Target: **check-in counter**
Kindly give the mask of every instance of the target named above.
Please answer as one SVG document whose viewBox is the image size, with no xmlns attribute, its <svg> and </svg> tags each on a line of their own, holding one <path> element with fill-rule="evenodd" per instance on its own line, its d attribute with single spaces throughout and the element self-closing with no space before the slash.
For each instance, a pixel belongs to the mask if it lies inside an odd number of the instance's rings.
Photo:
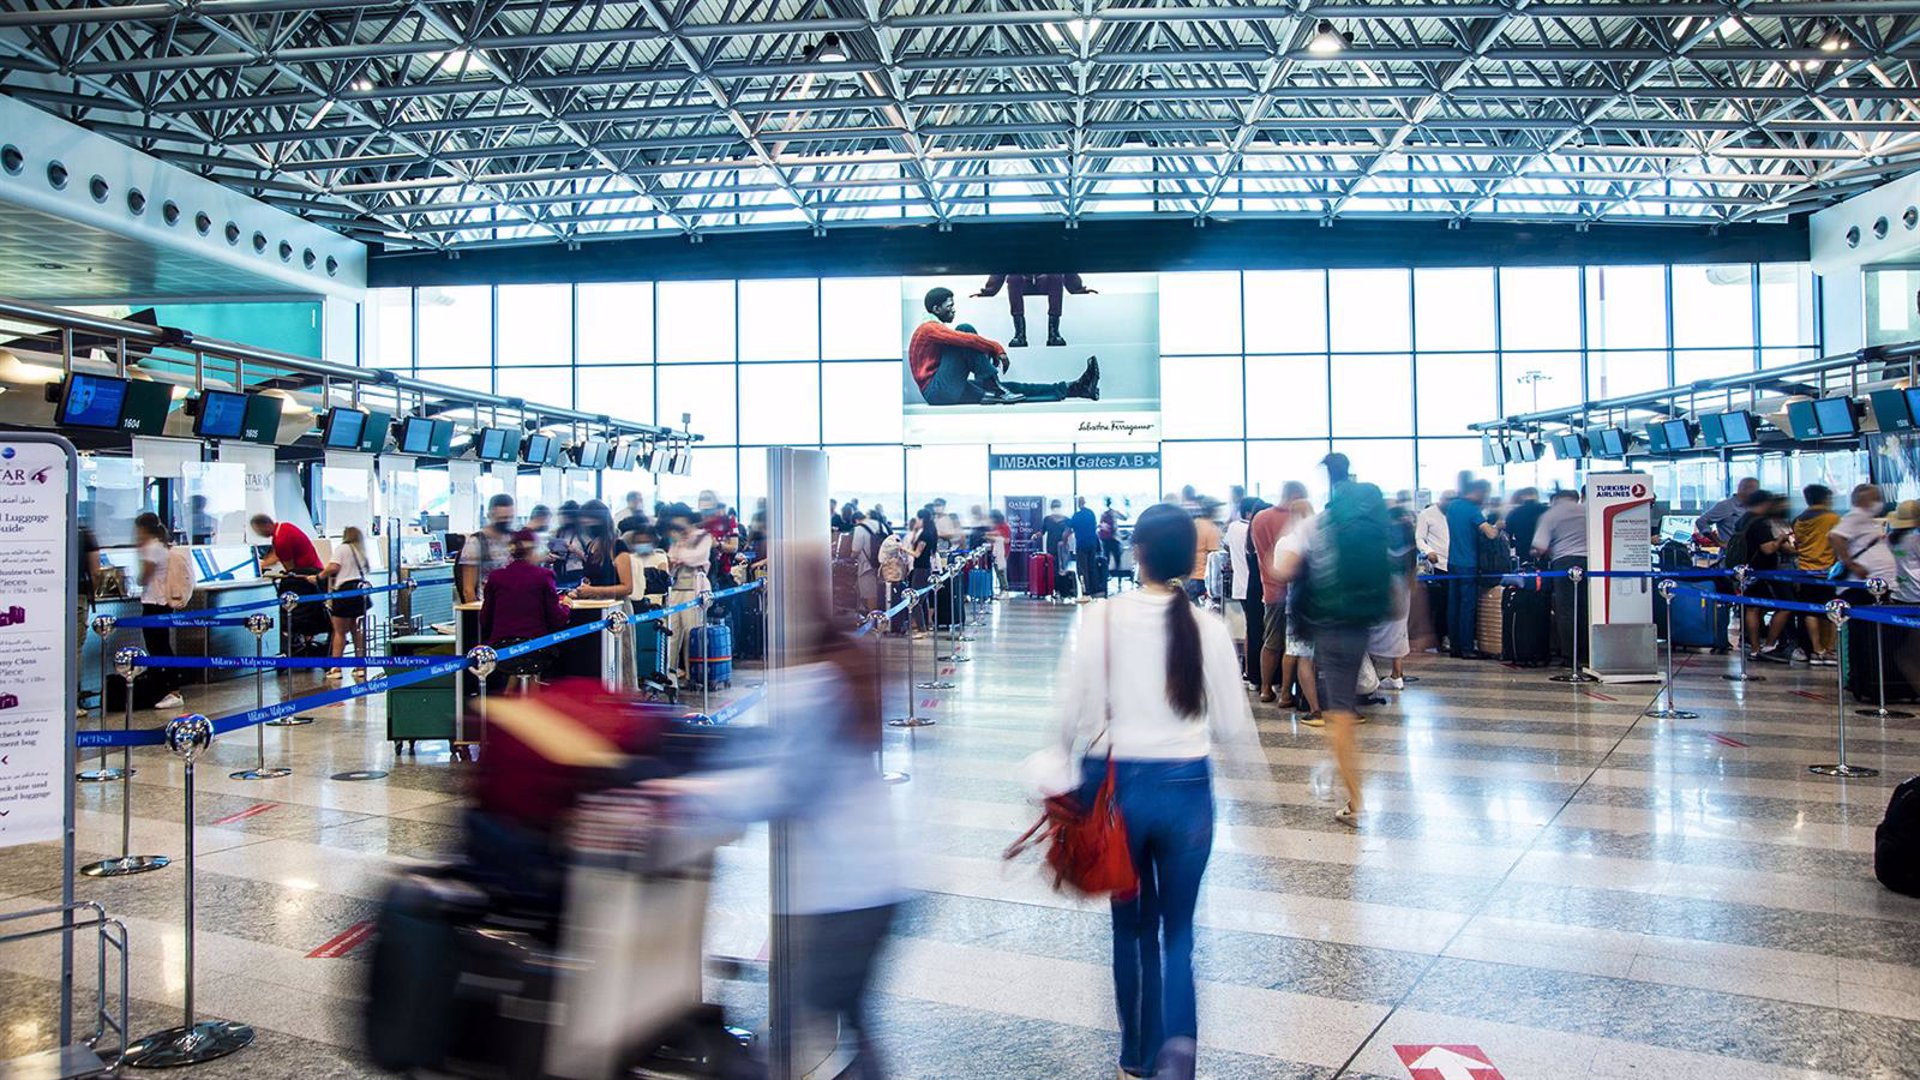
<svg viewBox="0 0 1920 1080">
<path fill-rule="evenodd" d="M 621 658 L 606 646 L 607 633 L 587 634 L 554 647 L 554 658 L 547 668 L 547 678 L 577 677 L 616 681 L 622 671 Z M 458 653 L 463 656 L 481 642 L 479 628 L 480 602 L 467 602 L 454 605 L 457 621 L 456 644 Z M 572 603 L 570 625 L 597 624 L 604 619 L 607 611 L 618 607 L 622 612 L 630 610 L 628 600 L 576 600 Z M 464 669 L 458 679 L 461 698 L 478 694 L 477 682 Z"/>
</svg>

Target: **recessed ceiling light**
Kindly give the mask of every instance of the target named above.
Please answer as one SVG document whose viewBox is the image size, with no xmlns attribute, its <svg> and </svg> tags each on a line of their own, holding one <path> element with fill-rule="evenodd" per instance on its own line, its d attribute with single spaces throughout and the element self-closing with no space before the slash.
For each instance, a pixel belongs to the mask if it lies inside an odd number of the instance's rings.
<svg viewBox="0 0 1920 1080">
<path fill-rule="evenodd" d="M 35 264 L 37 269 L 51 271 L 58 271 L 68 269 L 67 265 L 55 262 L 40 262 Z"/>
<path fill-rule="evenodd" d="M 1330 21 L 1322 20 L 1318 24 L 1314 35 L 1308 45 L 1308 52 L 1318 55 L 1332 55 L 1343 51 L 1347 46 L 1348 42 L 1344 34 L 1337 30 Z"/>
</svg>

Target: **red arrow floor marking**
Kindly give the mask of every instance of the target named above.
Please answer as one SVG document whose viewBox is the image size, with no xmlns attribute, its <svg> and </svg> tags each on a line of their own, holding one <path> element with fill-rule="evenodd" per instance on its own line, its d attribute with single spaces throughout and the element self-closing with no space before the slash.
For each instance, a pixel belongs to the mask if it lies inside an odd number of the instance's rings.
<svg viewBox="0 0 1920 1080">
<path fill-rule="evenodd" d="M 264 802 L 246 808 L 234 813 L 215 820 L 211 824 L 216 826 L 233 823 L 262 814 L 276 808 L 279 804 L 271 802 Z"/>
<path fill-rule="evenodd" d="M 1477 1046 L 1462 1044 L 1443 1045 L 1416 1044 L 1394 1046 L 1394 1050 L 1413 1080 L 1503 1080 L 1502 1074 L 1492 1065 L 1484 1051 Z"/>
<path fill-rule="evenodd" d="M 941 669 L 940 674 L 942 677 L 955 675 L 956 669 L 953 667 L 948 667 Z"/>
<path fill-rule="evenodd" d="M 920 707 L 923 710 L 931 710 L 937 708 L 938 704 L 938 699 L 927 698 L 922 701 Z"/>
<path fill-rule="evenodd" d="M 366 940 L 373 933 L 374 925 L 371 920 L 356 922 L 306 955 L 310 958 L 339 958 L 344 956 Z"/>
<path fill-rule="evenodd" d="M 1748 748 L 1750 745 L 1740 741 L 1715 732 L 1709 732 L 1708 736 L 1715 741 L 1727 746 L 1739 748 Z"/>
</svg>

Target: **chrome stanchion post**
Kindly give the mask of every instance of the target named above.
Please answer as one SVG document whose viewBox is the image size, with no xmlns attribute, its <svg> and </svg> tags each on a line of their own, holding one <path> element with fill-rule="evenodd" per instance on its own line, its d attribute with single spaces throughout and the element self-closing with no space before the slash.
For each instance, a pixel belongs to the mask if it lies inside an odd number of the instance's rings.
<svg viewBox="0 0 1920 1080">
<path fill-rule="evenodd" d="M 920 717 L 917 713 L 915 695 L 916 683 L 914 677 L 914 650 L 910 638 L 906 642 L 905 692 L 907 705 L 907 716 L 892 718 L 887 721 L 890 726 L 910 728 L 933 725 L 934 721 L 929 718 Z M 912 602 L 916 598 L 910 591 L 908 611 L 910 615 Z"/>
<path fill-rule="evenodd" d="M 100 729 L 105 731 L 107 711 L 108 660 L 111 649 L 110 639 L 117 621 L 115 615 L 103 614 L 92 618 L 91 625 L 100 640 L 99 681 L 100 709 Z M 107 763 L 107 748 L 103 745 L 100 750 L 97 768 L 77 773 L 76 780 L 83 782 L 104 782 L 123 779 L 122 769 L 110 767 Z"/>
<path fill-rule="evenodd" d="M 183 1024 L 144 1036 L 126 1047 L 125 1064 L 135 1068 L 166 1068 L 198 1064 L 231 1054 L 253 1042 L 254 1032 L 249 1025 L 223 1020 L 196 1020 L 194 999 L 196 926 L 194 858 L 195 760 L 210 748 L 214 733 L 213 724 L 203 715 L 195 714 L 176 718 L 166 725 L 166 746 L 183 760 L 185 772 L 184 794 L 185 868 Z"/>
<path fill-rule="evenodd" d="M 1582 600 L 1584 571 L 1579 565 L 1572 565 L 1565 572 L 1572 587 L 1573 597 L 1572 611 L 1573 635 L 1569 672 L 1549 677 L 1552 681 L 1571 684 L 1595 683 L 1601 680 L 1583 670 L 1580 662 L 1587 631 L 1582 620 Z"/>
<path fill-rule="evenodd" d="M 118 858 L 102 860 L 82 868 L 80 873 L 91 878 L 123 876 L 161 869 L 169 864 L 168 856 L 130 855 L 131 809 L 130 777 L 135 773 L 130 764 L 130 746 L 123 746 L 120 772 L 122 812 L 122 853 Z M 145 650 L 135 647 L 124 647 L 114 653 L 114 667 L 125 683 L 125 709 L 122 732 L 131 730 L 135 681 L 138 676 L 141 662 L 149 655 Z"/>
<path fill-rule="evenodd" d="M 1884 720 L 1913 718 L 1913 713 L 1900 710 L 1889 710 L 1886 706 L 1884 634 L 1884 624 L 1876 621 L 1874 626 L 1878 691 L 1878 708 L 1856 710 L 1856 715 Z M 1880 577 L 1870 577 L 1865 584 L 1874 597 L 1876 604 L 1883 604 L 1890 589 L 1888 583 Z"/>
<path fill-rule="evenodd" d="M 1738 649 L 1731 650 L 1736 658 L 1736 669 L 1732 672 L 1723 674 L 1722 678 L 1728 681 L 1739 682 L 1755 682 L 1766 681 L 1764 676 L 1751 673 L 1748 668 L 1747 651 L 1751 643 L 1745 640 L 1744 603 L 1735 604 L 1734 610 L 1741 614 L 1743 631 L 1741 644 Z M 1749 567 L 1742 565 L 1734 568 L 1732 575 L 1737 596 L 1743 600 L 1749 587 Z"/>
<path fill-rule="evenodd" d="M 610 640 L 606 643 L 605 648 L 612 650 L 615 660 L 612 688 L 619 691 L 630 692 L 637 690 L 637 684 L 633 646 L 627 639 L 630 615 L 617 607 L 608 610 L 603 617 L 603 628 Z"/>
<path fill-rule="evenodd" d="M 280 727 L 305 726 L 314 722 L 313 718 L 308 716 L 288 715 L 267 721 L 268 725 Z M 281 601 L 282 617 L 290 626 L 294 612 L 299 605 L 299 594 L 289 592 L 282 595 Z M 249 629 L 252 626 L 250 615 Z"/>
<path fill-rule="evenodd" d="M 292 774 L 292 769 L 283 767 L 267 767 L 264 760 L 264 723 L 253 725 L 256 732 L 257 763 L 255 768 L 230 773 L 230 779 L 241 780 L 264 780 L 281 778 Z M 255 660 L 263 659 L 263 637 L 272 627 L 272 619 L 264 613 L 257 612 L 246 616 L 246 627 L 255 637 Z M 264 667 L 256 666 L 254 670 L 254 681 L 256 693 L 256 709 L 264 709 Z"/>
<path fill-rule="evenodd" d="M 478 680 L 479 711 L 484 718 L 486 712 L 488 696 L 487 680 L 496 669 L 498 661 L 497 652 L 491 647 L 481 644 L 469 650 L 467 654 L 468 666 Z M 468 742 L 465 736 L 465 721 L 466 711 L 463 702 L 456 712 L 456 719 L 453 757 L 460 758 L 464 756 Z"/>
<path fill-rule="evenodd" d="M 1845 706 L 1845 667 L 1836 667 L 1837 733 L 1837 762 L 1832 764 L 1816 764 L 1808 767 L 1810 773 L 1845 778 L 1867 778 L 1879 775 L 1880 770 L 1852 765 L 1847 761 L 1847 710 Z M 1850 606 L 1845 600 L 1835 599 L 1826 604 L 1827 617 L 1843 632 L 1850 617 Z"/>
<path fill-rule="evenodd" d="M 938 669 L 939 662 L 946 658 L 939 654 L 937 619 L 933 598 L 937 592 L 939 584 L 938 579 L 934 579 L 920 597 L 926 619 L 930 627 L 929 640 L 929 653 L 932 664 L 932 673 L 929 680 L 917 683 L 919 689 L 940 690 L 953 689 L 955 684 L 942 678 Z"/>
<path fill-rule="evenodd" d="M 710 692 L 714 676 L 713 665 L 713 650 L 707 618 L 707 610 L 713 599 L 712 591 L 702 591 L 697 598 L 697 610 L 699 621 L 696 628 L 697 633 L 689 636 L 689 648 L 695 636 L 700 640 L 702 649 L 707 653 L 701 671 L 702 715 L 710 715 Z M 691 658 L 688 666 L 691 673 Z"/>
<path fill-rule="evenodd" d="M 890 784 L 898 784 L 910 781 L 910 774 L 903 771 L 891 771 L 886 768 L 884 736 L 880 741 L 876 755 L 876 767 L 883 782 Z M 882 627 L 886 621 L 885 613 L 879 610 L 875 610 L 868 613 L 864 621 L 871 628 L 870 632 L 878 639 Z M 909 679 L 908 692 L 910 715 L 911 711 L 913 688 Z M 912 654 L 909 648 L 909 660 Z"/>
<path fill-rule="evenodd" d="M 1676 586 L 1672 579 L 1662 579 L 1657 587 L 1660 594 L 1666 602 L 1666 627 L 1667 645 L 1663 692 L 1665 699 L 1664 707 L 1647 710 L 1643 715 L 1649 718 L 1662 719 L 1697 719 L 1700 714 L 1677 708 L 1674 703 L 1674 672 L 1673 667 L 1674 647 L 1672 627 L 1673 623 L 1673 596 Z"/>
</svg>

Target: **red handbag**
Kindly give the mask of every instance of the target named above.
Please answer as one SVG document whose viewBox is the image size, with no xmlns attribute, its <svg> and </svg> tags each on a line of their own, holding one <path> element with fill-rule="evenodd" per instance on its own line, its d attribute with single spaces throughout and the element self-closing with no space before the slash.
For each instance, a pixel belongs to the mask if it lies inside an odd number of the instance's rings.
<svg viewBox="0 0 1920 1080">
<path fill-rule="evenodd" d="M 1002 853 L 1008 861 L 1043 842 L 1047 845 L 1046 861 L 1054 873 L 1053 888 L 1089 896 L 1111 895 L 1114 900 L 1129 901 L 1138 893 L 1138 875 L 1131 858 L 1125 822 L 1116 800 L 1116 772 L 1109 745 L 1106 773 L 1089 807 L 1083 807 L 1074 791 L 1048 798 L 1038 821 Z M 1105 705 L 1109 730 L 1111 725 L 1111 696 Z M 1102 663 L 1110 673 L 1110 646 Z"/>
</svg>

